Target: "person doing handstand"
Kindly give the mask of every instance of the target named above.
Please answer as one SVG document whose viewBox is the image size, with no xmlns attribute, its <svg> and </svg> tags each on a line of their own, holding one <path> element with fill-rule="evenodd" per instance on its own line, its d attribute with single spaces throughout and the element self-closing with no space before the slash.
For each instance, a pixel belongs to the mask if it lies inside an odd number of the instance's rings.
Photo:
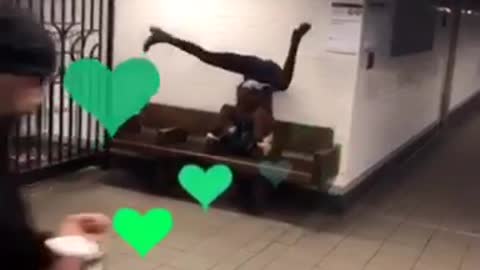
<svg viewBox="0 0 480 270">
<path fill-rule="evenodd" d="M 274 122 L 272 104 L 272 96 L 273 92 L 285 91 L 289 88 L 293 77 L 298 49 L 303 37 L 311 28 L 310 23 L 302 23 L 292 32 L 290 46 L 283 68 L 273 61 L 262 59 L 256 56 L 239 54 L 230 52 L 211 52 L 189 41 L 180 39 L 158 27 L 150 27 L 151 34 L 144 43 L 143 49 L 145 53 L 154 45 L 163 43 L 171 45 L 197 58 L 207 64 L 228 71 L 242 75 L 244 79 L 237 88 L 237 102 L 235 106 L 225 105 L 221 109 L 219 118 L 207 136 L 207 146 L 217 146 L 210 149 L 220 149 L 230 154 L 249 156 L 265 156 L 269 154 L 273 138 L 273 126 Z"/>
</svg>

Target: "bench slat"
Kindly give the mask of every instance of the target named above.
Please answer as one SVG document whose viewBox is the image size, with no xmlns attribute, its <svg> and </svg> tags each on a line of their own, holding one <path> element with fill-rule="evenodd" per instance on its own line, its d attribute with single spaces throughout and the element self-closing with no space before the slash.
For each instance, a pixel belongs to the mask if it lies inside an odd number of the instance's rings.
<svg viewBox="0 0 480 270">
<path fill-rule="evenodd" d="M 173 158 L 188 158 L 197 160 L 201 163 L 217 164 L 220 163 L 228 165 L 234 170 L 238 170 L 250 174 L 258 174 L 259 168 L 257 164 L 247 159 L 233 158 L 225 156 L 216 156 L 190 150 L 184 146 L 176 145 L 173 148 L 172 145 L 154 145 L 138 142 L 134 142 L 129 140 L 115 139 L 112 146 L 111 152 L 114 153 L 121 154 L 124 150 L 136 153 L 140 152 L 154 158 L 156 157 Z M 311 173 L 303 171 L 297 170 L 293 168 L 287 177 L 287 181 L 305 185 L 311 184 Z M 278 168 L 278 170 L 282 170 L 282 168 Z"/>
</svg>

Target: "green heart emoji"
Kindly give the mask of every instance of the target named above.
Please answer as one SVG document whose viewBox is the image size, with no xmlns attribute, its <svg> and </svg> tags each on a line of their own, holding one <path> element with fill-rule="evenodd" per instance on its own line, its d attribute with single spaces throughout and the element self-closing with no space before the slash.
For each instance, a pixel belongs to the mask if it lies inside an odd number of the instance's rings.
<svg viewBox="0 0 480 270">
<path fill-rule="evenodd" d="M 269 162 L 271 161 L 266 161 L 259 164 L 259 168 L 260 174 L 266 178 L 276 187 L 287 178 L 289 174 L 292 167 L 292 165 L 287 161 L 282 161 L 277 163 Z"/>
<path fill-rule="evenodd" d="M 210 204 L 228 188 L 232 183 L 233 176 L 231 171 L 228 166 L 222 165 L 217 165 L 213 166 L 205 172 L 203 169 L 195 165 L 186 165 L 181 170 L 178 177 L 181 185 L 190 195 L 200 202 L 201 207 L 207 212 Z"/>
<path fill-rule="evenodd" d="M 138 254 L 143 258 L 158 244 L 167 236 L 173 228 L 174 224 L 172 215 L 167 209 L 151 209 L 143 216 L 133 209 L 124 208 L 117 211 L 113 219 L 113 228 L 122 239 L 135 249 Z"/>
<path fill-rule="evenodd" d="M 74 100 L 84 108 L 88 112 L 95 116 L 103 125 L 107 130 L 111 137 L 115 135 L 121 125 L 134 115 L 138 114 L 150 100 L 152 96 L 158 92 L 160 85 L 160 76 L 158 71 L 154 64 L 146 59 L 134 58 L 119 64 L 113 72 L 96 59 L 84 59 L 77 61 L 70 65 L 66 73 L 64 81 L 64 86 Z"/>
</svg>

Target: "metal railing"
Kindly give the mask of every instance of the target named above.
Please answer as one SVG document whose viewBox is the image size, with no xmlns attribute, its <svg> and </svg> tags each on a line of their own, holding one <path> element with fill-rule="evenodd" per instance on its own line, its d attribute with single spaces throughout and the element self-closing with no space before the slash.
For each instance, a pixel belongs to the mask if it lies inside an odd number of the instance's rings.
<svg viewBox="0 0 480 270">
<path fill-rule="evenodd" d="M 65 72 L 71 62 L 84 58 L 95 58 L 111 67 L 112 59 L 113 0 L 13 0 L 14 5 L 29 9 L 51 34 L 56 44 L 58 68 L 50 83 L 45 87 L 45 93 L 42 105 L 36 113 L 25 116 L 18 120 L 10 137 L 9 148 L 9 171 L 14 174 L 22 174 L 42 170 L 46 170 L 66 164 L 72 161 L 89 158 L 98 161 L 106 149 L 106 133 L 97 120 L 74 102 L 63 86 Z"/>
</svg>

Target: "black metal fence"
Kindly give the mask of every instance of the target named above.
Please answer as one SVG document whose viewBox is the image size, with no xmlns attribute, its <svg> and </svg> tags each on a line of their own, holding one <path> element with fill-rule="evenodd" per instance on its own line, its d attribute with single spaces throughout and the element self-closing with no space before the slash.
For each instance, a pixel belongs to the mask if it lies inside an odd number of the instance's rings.
<svg viewBox="0 0 480 270">
<path fill-rule="evenodd" d="M 14 0 L 15 5 L 31 10 L 33 16 L 40 20 L 56 42 L 58 69 L 51 81 L 46 87 L 43 103 L 36 113 L 22 117 L 16 124 L 10 138 L 10 162 L 9 167 L 11 173 L 18 174 L 28 173 L 40 170 L 46 170 L 80 160 L 98 160 L 106 149 L 105 132 L 97 120 L 75 103 L 63 87 L 64 74 L 70 63 L 83 58 L 95 58 L 111 67 L 112 59 L 113 0 Z"/>
</svg>

